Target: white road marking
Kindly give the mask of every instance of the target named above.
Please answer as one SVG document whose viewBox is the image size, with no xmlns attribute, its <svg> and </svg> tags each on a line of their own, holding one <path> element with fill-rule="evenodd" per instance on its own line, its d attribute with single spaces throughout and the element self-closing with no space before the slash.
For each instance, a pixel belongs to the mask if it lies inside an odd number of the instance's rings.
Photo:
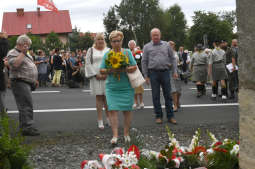
<svg viewBox="0 0 255 169">
<path fill-rule="evenodd" d="M 60 91 L 32 91 L 33 94 L 37 94 L 46 93 L 60 93 Z"/>
<path fill-rule="evenodd" d="M 197 88 L 188 88 L 191 90 L 197 90 Z M 211 90 L 211 88 L 207 87 L 206 90 Z"/>
<path fill-rule="evenodd" d="M 91 92 L 91 90 L 82 90 L 82 92 Z M 144 89 L 144 91 L 151 91 L 151 89 Z"/>
<path fill-rule="evenodd" d="M 39 113 L 44 112 L 70 112 L 87 111 L 96 111 L 96 108 L 76 108 L 74 109 L 47 109 L 39 110 L 35 110 L 33 111 Z M 185 105 L 181 105 L 181 107 L 189 108 L 198 107 L 215 107 L 232 106 L 239 106 L 239 103 L 227 103 L 225 104 L 195 104 Z M 12 111 L 8 111 L 8 114 L 16 114 L 19 112 L 16 110 Z M 148 109 L 153 109 L 153 106 L 146 106 L 143 108 Z M 166 106 L 162 106 L 163 109 Z"/>
</svg>

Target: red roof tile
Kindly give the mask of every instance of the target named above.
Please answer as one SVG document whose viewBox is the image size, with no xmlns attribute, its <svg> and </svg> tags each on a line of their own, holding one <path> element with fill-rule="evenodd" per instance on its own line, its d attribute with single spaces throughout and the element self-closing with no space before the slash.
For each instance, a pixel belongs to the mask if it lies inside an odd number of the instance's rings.
<svg viewBox="0 0 255 169">
<path fill-rule="evenodd" d="M 25 11 L 23 16 L 17 16 L 17 12 L 6 12 L 3 14 L 2 31 L 6 31 L 8 35 L 20 35 L 26 33 L 28 33 L 27 24 L 31 24 L 33 28 L 29 31 L 33 34 L 48 34 L 53 31 L 56 33 L 71 33 L 72 31 L 72 27 L 69 12 L 68 10 L 60 10 L 56 13 L 57 12 L 47 11 L 40 11 L 40 15 L 38 15 L 37 11 L 29 12 Z"/>
</svg>

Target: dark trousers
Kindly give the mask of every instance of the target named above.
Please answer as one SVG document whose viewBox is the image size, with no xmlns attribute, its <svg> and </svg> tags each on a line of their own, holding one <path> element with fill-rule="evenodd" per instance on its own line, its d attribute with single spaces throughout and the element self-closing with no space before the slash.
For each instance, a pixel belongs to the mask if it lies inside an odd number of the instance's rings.
<svg viewBox="0 0 255 169">
<path fill-rule="evenodd" d="M 31 87 L 28 83 L 21 81 L 12 81 L 11 85 L 14 96 L 19 112 L 19 122 L 20 128 L 26 128 L 30 127 L 34 123 L 33 118 L 33 104 L 32 100 Z"/>
<path fill-rule="evenodd" d="M 229 89 L 231 93 L 236 92 L 234 91 L 238 91 L 239 86 L 238 71 L 233 71 L 232 73 L 228 72 Z"/>
<path fill-rule="evenodd" d="M 2 112 L 3 114 L 5 110 L 6 112 L 5 105 L 5 100 L 4 102 L 5 96 L 5 91 L 1 91 L 0 89 L 0 116 Z"/>
<path fill-rule="evenodd" d="M 173 117 L 174 117 L 172 105 L 171 89 L 170 80 L 170 72 L 169 70 L 163 71 L 159 71 L 149 70 L 149 75 L 152 91 L 152 97 L 153 101 L 154 111 L 156 115 L 156 118 L 163 118 L 163 114 L 161 105 L 160 100 L 160 87 L 162 87 L 164 97 L 165 101 L 165 107 L 167 115 L 168 120 L 169 119 Z"/>
</svg>

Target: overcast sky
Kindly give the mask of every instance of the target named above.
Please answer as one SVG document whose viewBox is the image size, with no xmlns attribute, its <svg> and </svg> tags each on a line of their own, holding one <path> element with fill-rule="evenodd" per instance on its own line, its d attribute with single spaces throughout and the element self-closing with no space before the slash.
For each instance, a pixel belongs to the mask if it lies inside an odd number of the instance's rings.
<svg viewBox="0 0 255 169">
<path fill-rule="evenodd" d="M 60 10 L 69 10 L 71 19 L 72 27 L 78 27 L 83 33 L 88 31 L 93 32 L 104 32 L 103 19 L 103 14 L 107 12 L 111 6 L 117 4 L 118 6 L 121 0 L 53 0 L 56 6 Z M 201 10 L 206 11 L 210 11 L 214 12 L 235 10 L 236 7 L 235 0 L 160 0 L 160 6 L 164 9 L 168 8 L 173 5 L 177 3 L 181 7 L 189 26 L 193 25 L 192 20 L 192 16 L 194 15 L 194 11 Z M 1 0 L 0 15 L 0 28 L 2 28 L 2 24 L 3 12 L 15 12 L 17 8 L 24 8 L 25 11 L 35 11 L 37 7 L 37 0 Z M 45 10 L 42 6 L 40 10 Z"/>
</svg>

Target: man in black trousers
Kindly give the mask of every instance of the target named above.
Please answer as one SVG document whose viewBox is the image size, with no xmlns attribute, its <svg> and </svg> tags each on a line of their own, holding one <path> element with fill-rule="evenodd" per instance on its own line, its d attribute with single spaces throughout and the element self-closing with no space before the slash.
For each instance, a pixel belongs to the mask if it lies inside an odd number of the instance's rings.
<svg viewBox="0 0 255 169">
<path fill-rule="evenodd" d="M 4 70 L 5 65 L 4 64 L 4 58 L 6 57 L 8 50 L 8 45 L 9 47 L 7 37 L 8 37 L 6 33 L 0 32 L 0 113 L 4 113 L 6 110 L 6 108 L 4 103 L 4 99 L 6 87 L 5 75 Z"/>
</svg>

